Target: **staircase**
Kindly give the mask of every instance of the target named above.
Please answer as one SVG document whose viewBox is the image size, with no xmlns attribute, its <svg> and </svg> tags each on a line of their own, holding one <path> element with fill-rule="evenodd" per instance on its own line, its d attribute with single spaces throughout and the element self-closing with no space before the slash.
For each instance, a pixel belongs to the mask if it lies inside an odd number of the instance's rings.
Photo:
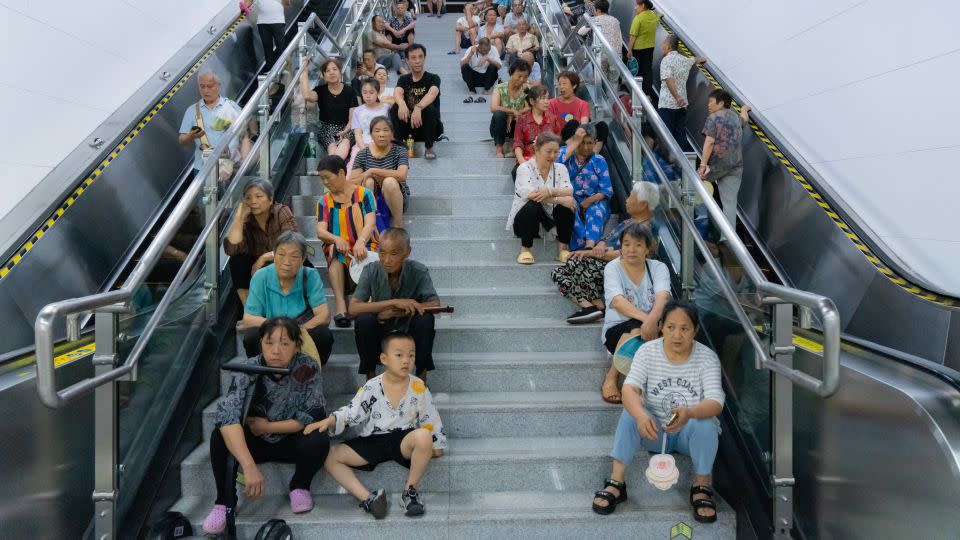
<svg viewBox="0 0 960 540">
<path fill-rule="evenodd" d="M 360 511 L 356 501 L 321 471 L 313 482 L 316 509 L 304 515 L 291 514 L 285 489 L 292 465 L 263 464 L 268 496 L 238 506 L 238 527 L 241 538 L 252 538 L 261 524 L 273 516 L 287 520 L 297 539 L 330 538 L 613 538 L 627 534 L 635 538 L 734 538 L 736 517 L 731 508 L 720 501 L 718 523 L 704 526 L 693 521 L 687 493 L 691 478 L 689 458 L 679 457 L 680 485 L 663 493 L 644 481 L 647 453 L 638 454 L 627 478 L 630 499 L 611 516 L 596 516 L 590 509 L 592 494 L 609 474 L 612 434 L 621 407 L 603 403 L 598 390 L 607 361 L 600 345 L 600 325 L 570 326 L 562 320 L 574 308 L 557 293 L 549 278 L 557 245 L 535 242 L 536 264 L 527 268 L 514 263 L 519 243 L 504 227 L 511 200 L 510 160 L 496 160 L 488 134 L 489 104 L 465 104 L 457 56 L 450 55 L 455 14 L 440 19 L 419 17 L 417 39 L 428 48 L 427 68 L 443 78 L 441 108 L 449 142 L 437 143 L 438 160 L 412 159 L 410 181 L 412 196 L 406 222 L 413 240 L 413 258 L 428 265 L 443 303 L 456 306 L 456 315 L 438 317 L 434 370 L 428 380 L 449 438 L 448 455 L 432 461 L 421 487 L 427 512 L 420 520 L 404 517 L 396 500 L 407 470 L 393 463 L 382 464 L 372 473 L 357 473 L 369 488 L 385 487 L 390 495 L 391 513 L 381 522 Z M 182 463 L 182 498 L 173 509 L 188 515 L 197 529 L 212 505 L 215 491 L 205 442 Z M 334 354 L 323 373 L 329 408 L 345 405 L 362 382 L 357 370 L 353 330 L 334 329 Z M 322 188 L 317 177 L 302 176 L 291 206 L 316 248 L 314 207 Z M 215 402 L 204 411 L 204 432 L 207 437 L 213 426 Z M 687 536 L 679 523 L 686 523 L 694 532 Z"/>
</svg>

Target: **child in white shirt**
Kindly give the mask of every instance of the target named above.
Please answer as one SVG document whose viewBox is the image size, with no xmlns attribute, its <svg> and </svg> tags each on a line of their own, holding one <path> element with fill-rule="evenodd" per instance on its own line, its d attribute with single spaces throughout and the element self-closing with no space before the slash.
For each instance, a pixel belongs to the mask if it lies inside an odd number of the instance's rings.
<svg viewBox="0 0 960 540">
<path fill-rule="evenodd" d="M 425 473 L 431 457 L 440 457 L 446 447 L 446 438 L 438 412 L 432 402 L 431 394 L 421 379 L 411 374 L 415 364 L 415 346 L 412 337 L 403 333 L 396 332 L 387 335 L 383 341 L 380 360 L 387 370 L 382 374 L 368 381 L 358 392 L 349 404 L 335 411 L 324 420 L 310 424 L 304 430 L 305 435 L 321 429 L 335 435 L 341 434 L 348 426 L 359 426 L 360 436 L 333 447 L 324 465 L 326 471 L 342 486 L 361 501 L 360 506 L 379 520 L 385 517 L 388 507 L 385 491 L 381 488 L 371 493 L 357 478 L 353 469 L 372 470 L 380 463 L 394 461 L 408 468 L 409 472 L 399 501 L 407 516 L 419 516 L 425 512 L 416 487 Z"/>
</svg>

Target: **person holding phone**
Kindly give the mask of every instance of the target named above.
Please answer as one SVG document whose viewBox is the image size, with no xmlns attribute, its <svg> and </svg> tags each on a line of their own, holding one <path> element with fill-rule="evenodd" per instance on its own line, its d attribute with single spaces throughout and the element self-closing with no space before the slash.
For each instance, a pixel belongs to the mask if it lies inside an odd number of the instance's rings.
<svg viewBox="0 0 960 540">
<path fill-rule="evenodd" d="M 720 364 L 716 354 L 710 348 L 694 340 L 699 328 L 699 316 L 696 308 L 686 302 L 672 301 L 664 309 L 659 324 L 663 337 L 645 343 L 636 353 L 623 388 L 623 410 L 614 436 L 612 472 L 603 489 L 595 494 L 592 510 L 601 515 L 613 514 L 617 505 L 627 499 L 626 470 L 639 448 L 659 452 L 666 437 L 666 452 L 677 452 L 691 457 L 694 473 L 690 496 L 694 520 L 708 523 L 716 521 L 717 513 L 711 486 L 712 470 L 718 448 L 719 422 L 716 417 L 722 412 L 725 398 L 721 383 Z"/>
</svg>

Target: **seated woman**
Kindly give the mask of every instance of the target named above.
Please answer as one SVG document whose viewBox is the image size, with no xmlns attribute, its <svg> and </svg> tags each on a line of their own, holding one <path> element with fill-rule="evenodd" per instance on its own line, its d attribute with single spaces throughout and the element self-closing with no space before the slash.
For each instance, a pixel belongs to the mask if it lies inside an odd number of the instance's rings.
<svg viewBox="0 0 960 540">
<path fill-rule="evenodd" d="M 514 132 L 514 143 L 513 148 L 518 166 L 532 158 L 534 153 L 534 142 L 541 133 L 548 132 L 559 134 L 556 130 L 556 120 L 548 110 L 549 100 L 548 90 L 542 86 L 536 86 L 528 89 L 526 95 L 526 100 L 529 110 L 518 118 Z"/>
<path fill-rule="evenodd" d="M 334 293 L 336 314 L 333 321 L 337 327 L 346 328 L 351 325 L 346 302 L 346 295 L 354 285 L 347 270 L 353 257 L 361 261 L 366 258 L 368 251 L 376 250 L 378 242 L 376 223 L 376 206 L 373 190 L 346 181 L 344 161 L 337 156 L 326 156 L 319 161 L 318 168 L 319 174 L 328 192 L 319 201 L 317 211 L 317 235 L 324 245 L 330 283 Z"/>
<path fill-rule="evenodd" d="M 474 14 L 474 5 L 469 3 L 464 5 L 463 11 L 463 15 L 455 21 L 455 46 L 452 54 L 459 54 L 462 49 L 466 49 L 474 45 L 477 41 L 478 32 L 481 24 L 480 17 Z"/>
<path fill-rule="evenodd" d="M 386 104 L 388 107 L 394 105 L 394 87 L 389 87 L 389 74 L 386 68 L 380 67 L 375 70 L 374 77 L 380 86 L 380 91 L 379 100 L 381 104 Z"/>
<path fill-rule="evenodd" d="M 478 37 L 485 37 L 490 40 L 492 46 L 503 55 L 504 51 L 504 41 L 505 31 L 499 19 L 496 9 L 492 7 L 487 7 L 484 12 L 483 25 L 479 28 Z"/>
<path fill-rule="evenodd" d="M 407 151 L 399 145 L 393 143 L 394 131 L 390 120 L 385 116 L 379 116 L 371 119 L 370 128 L 372 143 L 357 154 L 349 181 L 357 185 L 363 185 L 377 196 L 382 195 L 390 212 L 391 226 L 403 229 L 403 215 L 406 209 L 410 195 L 409 187 L 406 181 L 409 169 L 409 161 Z"/>
<path fill-rule="evenodd" d="M 592 125 L 588 124 L 577 129 L 574 135 L 560 151 L 558 160 L 567 167 L 574 189 L 574 196 L 579 207 L 570 246 L 570 250 L 592 249 L 600 239 L 610 212 L 609 199 L 614 196 L 607 163 L 604 158 L 594 152 L 597 135 L 596 128 Z"/>
<path fill-rule="evenodd" d="M 214 535 L 222 534 L 226 524 L 226 508 L 236 508 L 236 492 L 230 501 L 223 488 L 237 476 L 236 465 L 243 469 L 245 496 L 253 498 L 264 494 L 265 477 L 256 465 L 265 462 L 295 463 L 293 475 L 288 485 L 291 510 L 295 513 L 309 512 L 313 507 L 310 485 L 314 476 L 324 464 L 330 448 L 327 432 L 301 433 L 305 426 L 326 417 L 321 371 L 315 360 L 299 351 L 302 344 L 300 329 L 294 320 L 284 317 L 266 319 L 257 329 L 259 341 L 256 348 L 263 351 L 246 360 L 248 364 L 290 369 L 290 376 L 254 376 L 243 373 L 234 373 L 228 392 L 218 402 L 215 427 L 210 437 L 210 457 L 217 493 L 214 507 L 202 523 L 203 532 Z M 248 392 L 253 393 L 246 422 L 241 424 Z M 234 470 L 228 470 L 228 458 L 231 453 L 235 459 Z"/>
<path fill-rule="evenodd" d="M 626 200 L 626 209 L 629 217 L 616 226 L 614 230 L 591 249 L 573 250 L 567 263 L 555 269 L 551 275 L 552 279 L 558 286 L 561 293 L 579 306 L 579 310 L 566 319 L 569 324 L 582 324 L 596 321 L 604 318 L 604 269 L 607 263 L 620 256 L 620 234 L 631 224 L 642 224 L 650 227 L 656 239 L 656 226 L 653 221 L 653 212 L 659 204 L 660 195 L 656 185 L 646 182 L 637 182 Z M 619 395 L 616 391 L 616 374 L 613 373 L 611 384 L 604 383 L 604 400 L 616 398 L 615 403 L 619 402 Z M 656 252 L 656 246 L 650 252 Z"/>
<path fill-rule="evenodd" d="M 352 87 L 344 83 L 342 71 L 336 60 L 329 59 L 320 64 L 320 70 L 324 82 L 312 89 L 309 88 L 309 76 L 307 68 L 302 71 L 300 83 L 301 92 L 307 102 L 318 103 L 319 118 L 317 134 L 319 142 L 329 155 L 337 154 L 344 159 L 348 158 L 353 136 L 349 124 L 353 108 L 357 106 L 357 97 Z"/>
<path fill-rule="evenodd" d="M 568 122 L 575 121 L 581 125 L 590 122 L 590 108 L 587 102 L 577 97 L 575 93 L 580 84 L 580 77 L 574 71 L 563 71 L 557 75 L 557 97 L 550 100 L 548 110 L 552 113 L 558 124 L 556 129 L 559 133 Z"/>
<path fill-rule="evenodd" d="M 658 321 L 663 308 L 671 297 L 669 271 L 665 263 L 647 258 L 656 245 L 650 228 L 644 224 L 633 223 L 624 228 L 619 235 L 621 256 L 608 263 L 604 270 L 604 297 L 607 308 L 601 334 L 601 341 L 611 355 L 626 341 L 637 336 L 646 342 L 658 336 Z M 618 372 L 612 362 L 601 385 L 604 401 L 618 403 L 620 397 L 616 391 L 617 376 Z"/>
<path fill-rule="evenodd" d="M 521 250 L 516 261 L 520 264 L 533 264 L 535 260 L 531 250 L 534 238 L 539 236 L 541 224 L 546 231 L 555 228 L 559 245 L 557 260 L 565 264 L 569 253 L 567 247 L 572 231 L 576 204 L 572 196 L 573 191 L 567 171 L 563 165 L 555 162 L 559 151 L 559 137 L 551 132 L 546 132 L 539 135 L 535 143 L 535 156 L 518 167 L 515 185 L 515 195 L 510 213 L 507 220 L 506 229 L 513 230 L 515 235 L 521 238 Z"/>
<path fill-rule="evenodd" d="M 494 141 L 496 152 L 496 157 L 501 158 L 505 157 L 503 147 L 507 137 L 513 136 L 517 118 L 527 112 L 528 106 L 526 101 L 527 79 L 530 72 L 530 66 L 522 60 L 517 60 L 510 65 L 508 70 L 509 76 L 508 81 L 498 84 L 494 89 L 492 96 L 490 109 L 493 114 L 490 123 L 490 133 Z"/>
<path fill-rule="evenodd" d="M 720 365 L 716 354 L 708 347 L 694 340 L 698 330 L 698 314 L 695 308 L 683 302 L 672 302 L 664 308 L 661 323 L 663 337 L 644 344 L 636 353 L 624 385 L 624 408 L 615 433 L 612 452 L 613 462 L 611 477 L 605 481 L 604 489 L 595 493 L 593 511 L 605 515 L 614 512 L 617 505 L 627 499 L 625 479 L 626 468 L 640 448 L 660 452 L 665 436 L 667 452 L 676 452 L 691 456 L 694 472 L 690 496 L 694 519 L 699 522 L 715 522 L 717 515 L 711 484 L 711 475 L 718 447 L 719 423 L 716 417 L 722 412 L 725 398 L 721 385 Z"/>
<path fill-rule="evenodd" d="M 237 208 L 236 214 L 223 244 L 224 252 L 230 256 L 229 267 L 233 284 L 242 303 L 246 303 L 252 275 L 261 268 L 273 261 L 274 255 L 272 249 L 273 244 L 279 234 L 285 231 L 298 232 L 297 222 L 291 210 L 287 206 L 274 202 L 274 188 L 268 180 L 255 177 L 243 188 L 243 197 Z"/>
<path fill-rule="evenodd" d="M 361 105 L 353 109 L 351 117 L 351 125 L 356 143 L 353 147 L 347 173 L 349 178 L 353 162 L 358 152 L 372 144 L 372 139 L 370 131 L 370 124 L 373 118 L 389 115 L 389 106 L 379 102 L 380 86 L 379 82 L 372 78 L 366 78 L 360 83 Z"/>
<path fill-rule="evenodd" d="M 280 234 L 274 242 L 274 263 L 257 271 L 251 280 L 250 291 L 244 310 L 243 317 L 237 326 L 238 330 L 243 330 L 243 343 L 248 357 L 258 354 L 259 337 L 258 330 L 266 319 L 277 317 L 287 317 L 295 319 L 302 332 L 308 335 L 303 339 L 305 352 L 312 355 L 323 365 L 329 358 L 334 339 L 328 327 L 329 315 L 322 280 L 314 268 L 303 267 L 307 257 L 307 242 L 299 232 L 287 231 Z"/>
</svg>

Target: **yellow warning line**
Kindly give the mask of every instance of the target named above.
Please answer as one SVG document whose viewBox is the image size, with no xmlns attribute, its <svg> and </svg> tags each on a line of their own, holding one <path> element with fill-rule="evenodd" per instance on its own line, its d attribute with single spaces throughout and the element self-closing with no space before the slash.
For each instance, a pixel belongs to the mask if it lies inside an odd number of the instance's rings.
<svg viewBox="0 0 960 540">
<path fill-rule="evenodd" d="M 95 352 L 95 343 L 91 342 L 72 349 L 67 352 L 60 354 L 54 358 L 54 366 L 59 367 L 90 356 Z M 35 356 L 31 356 L 23 359 L 11 366 L 4 366 L 7 368 L 14 369 L 28 366 L 33 364 L 35 360 Z M 33 372 L 28 369 L 17 373 L 18 378 L 26 377 Z M 70 345 L 75 345 L 76 341 L 72 344 L 67 344 L 66 348 L 70 348 Z"/>
<path fill-rule="evenodd" d="M 0 280 L 4 279 L 20 262 L 23 258 L 92 184 L 104 171 L 186 83 L 193 76 L 200 70 L 201 66 L 226 40 L 246 17 L 242 14 L 232 24 L 206 52 L 152 108 L 108 155 L 67 197 L 59 206 L 29 238 L 15 252 L 0 268 Z"/>
<path fill-rule="evenodd" d="M 794 178 L 815 201 L 850 240 L 866 259 L 890 281 L 905 291 L 926 301 L 949 307 L 959 307 L 960 303 L 957 299 L 942 295 L 919 286 L 900 276 L 891 268 L 884 263 L 831 206 L 816 189 L 813 185 L 756 124 L 751 122 L 749 125 L 755 134 L 768 148 L 774 156 L 784 165 Z M 724 88 L 704 64 L 697 67 L 715 89 Z M 681 39 L 678 50 L 685 55 L 695 56 Z M 661 19 L 661 24 L 668 33 L 675 34 L 673 29 Z M 741 109 L 741 105 L 735 102 L 731 105 L 738 113 Z"/>
</svg>

